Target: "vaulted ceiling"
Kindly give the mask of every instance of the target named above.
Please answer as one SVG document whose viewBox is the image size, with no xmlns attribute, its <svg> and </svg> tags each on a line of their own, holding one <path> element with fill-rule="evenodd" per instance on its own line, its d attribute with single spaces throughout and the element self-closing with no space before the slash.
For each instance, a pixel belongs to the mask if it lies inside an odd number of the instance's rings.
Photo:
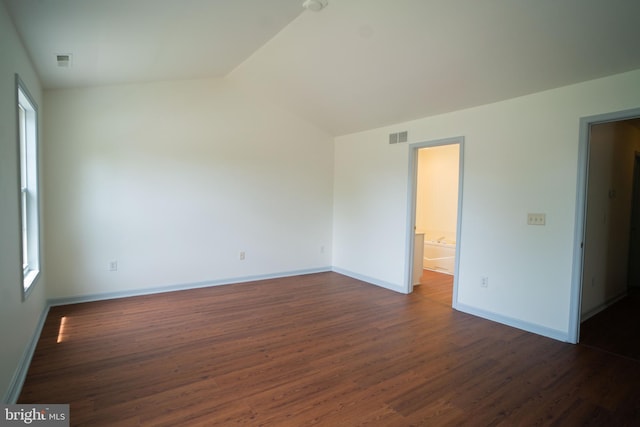
<svg viewBox="0 0 640 427">
<path fill-rule="evenodd" d="M 206 77 L 223 78 L 265 97 L 317 124 L 331 134 L 339 135 L 483 104 L 640 68 L 640 0 L 333 0 L 320 12 L 305 11 L 300 0 L 4 0 L 46 89 Z M 71 68 L 58 68 L 56 54 L 72 54 Z"/>
<path fill-rule="evenodd" d="M 304 10 L 300 0 L 46 0 L 5 0 L 8 10 L 46 88 L 62 88 L 151 81 L 215 77 L 223 77 L 285 27 Z M 57 54 L 72 54 L 71 68 L 58 68 L 56 60 Z"/>
</svg>

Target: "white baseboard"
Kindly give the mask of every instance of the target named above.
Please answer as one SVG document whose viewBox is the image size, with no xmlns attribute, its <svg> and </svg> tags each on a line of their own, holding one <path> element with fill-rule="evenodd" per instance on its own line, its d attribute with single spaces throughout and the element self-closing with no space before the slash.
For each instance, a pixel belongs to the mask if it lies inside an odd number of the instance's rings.
<svg viewBox="0 0 640 427">
<path fill-rule="evenodd" d="M 331 271 L 362 281 L 400 293 L 407 294 L 407 290 L 395 284 L 394 284 L 356 273 L 337 267 L 333 267 Z"/>
<path fill-rule="evenodd" d="M 3 400 L 3 402 L 10 404 L 15 404 L 19 397 L 31 363 L 38 342 L 45 322 L 49 311 L 49 305 L 47 305 L 41 314 L 38 323 L 29 343 L 25 349 L 19 363 L 11 382 L 8 390 Z"/>
<path fill-rule="evenodd" d="M 463 304 L 458 303 L 455 308 L 462 312 L 489 320 L 539 335 L 565 342 L 570 342 L 568 332 L 545 327 L 540 325 L 524 321 L 477 308 Z"/>
<path fill-rule="evenodd" d="M 55 306 L 120 298 L 186 290 L 225 285 L 278 278 L 309 274 L 332 271 L 331 267 L 322 267 L 318 268 L 292 271 L 274 273 L 262 275 L 246 276 L 180 284 L 131 290 L 127 291 L 92 294 L 72 297 L 48 299 L 49 306 Z"/>
<path fill-rule="evenodd" d="M 620 294 L 609 299 L 603 303 L 585 313 L 581 314 L 581 323 L 596 315 L 624 298 L 629 294 L 626 290 Z"/>
</svg>

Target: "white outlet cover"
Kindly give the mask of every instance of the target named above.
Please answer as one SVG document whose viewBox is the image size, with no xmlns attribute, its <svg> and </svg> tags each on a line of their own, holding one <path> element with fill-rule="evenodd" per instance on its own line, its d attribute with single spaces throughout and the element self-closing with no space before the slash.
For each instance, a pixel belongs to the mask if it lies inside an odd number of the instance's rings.
<svg viewBox="0 0 640 427">
<path fill-rule="evenodd" d="M 530 225 L 537 225 L 544 226 L 546 223 L 546 214 L 542 213 L 528 213 L 527 218 L 527 224 Z"/>
</svg>

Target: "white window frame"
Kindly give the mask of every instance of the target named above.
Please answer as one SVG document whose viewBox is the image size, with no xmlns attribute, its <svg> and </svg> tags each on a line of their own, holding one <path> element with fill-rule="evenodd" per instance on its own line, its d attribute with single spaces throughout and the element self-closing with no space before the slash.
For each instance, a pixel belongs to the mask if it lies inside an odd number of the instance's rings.
<svg viewBox="0 0 640 427">
<path fill-rule="evenodd" d="M 38 122 L 38 107 L 20 77 L 16 74 L 17 136 L 18 134 L 20 200 L 19 204 L 20 215 L 22 274 L 23 278 L 22 289 L 23 301 L 27 298 L 33 289 L 40 272 L 40 232 L 39 201 Z"/>
</svg>

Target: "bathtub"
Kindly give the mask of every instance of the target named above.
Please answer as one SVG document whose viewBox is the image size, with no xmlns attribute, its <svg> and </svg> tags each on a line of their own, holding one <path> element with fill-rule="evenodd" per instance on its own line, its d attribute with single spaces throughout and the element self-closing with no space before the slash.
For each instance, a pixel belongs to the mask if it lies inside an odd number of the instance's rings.
<svg viewBox="0 0 640 427">
<path fill-rule="evenodd" d="M 426 269 L 448 274 L 454 274 L 455 264 L 455 257 L 456 247 L 455 243 L 451 243 L 444 240 L 424 240 L 423 267 Z"/>
</svg>

